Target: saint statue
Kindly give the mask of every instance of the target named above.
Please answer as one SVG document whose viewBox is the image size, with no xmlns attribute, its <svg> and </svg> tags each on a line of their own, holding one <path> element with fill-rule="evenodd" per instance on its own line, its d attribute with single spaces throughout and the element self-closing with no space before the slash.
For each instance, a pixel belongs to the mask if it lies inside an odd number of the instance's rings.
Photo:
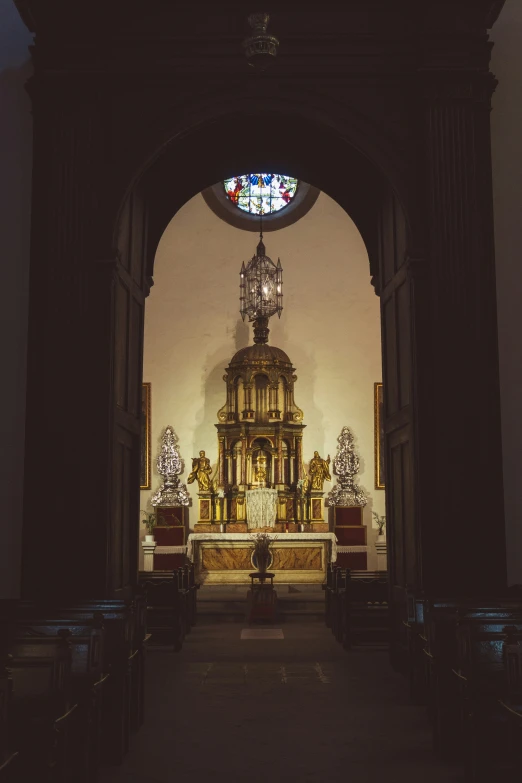
<svg viewBox="0 0 522 783">
<path fill-rule="evenodd" d="M 205 451 L 201 450 L 198 457 L 192 459 L 192 471 L 187 479 L 187 483 L 190 484 L 197 480 L 198 484 L 198 490 L 201 492 L 207 492 L 211 490 L 211 476 L 212 470 L 210 460 L 205 455 Z"/>
<path fill-rule="evenodd" d="M 309 474 L 304 483 L 303 490 L 306 492 L 310 490 L 323 491 L 323 485 L 324 481 L 331 481 L 331 477 L 329 469 L 330 461 L 330 455 L 328 455 L 327 461 L 321 458 L 318 451 L 314 451 L 314 456 L 310 462 L 309 469 Z"/>
</svg>

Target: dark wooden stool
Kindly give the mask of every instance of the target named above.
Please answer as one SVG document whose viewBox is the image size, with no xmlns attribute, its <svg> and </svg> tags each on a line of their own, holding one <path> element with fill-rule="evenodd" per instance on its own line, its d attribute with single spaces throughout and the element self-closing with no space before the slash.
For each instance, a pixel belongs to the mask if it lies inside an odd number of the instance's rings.
<svg viewBox="0 0 522 783">
<path fill-rule="evenodd" d="M 258 620 L 266 620 L 275 621 L 276 611 L 277 594 L 274 588 L 273 582 L 275 574 L 271 573 L 254 572 L 249 575 L 251 580 L 251 588 L 248 593 L 248 612 L 247 619 L 249 623 Z"/>
</svg>

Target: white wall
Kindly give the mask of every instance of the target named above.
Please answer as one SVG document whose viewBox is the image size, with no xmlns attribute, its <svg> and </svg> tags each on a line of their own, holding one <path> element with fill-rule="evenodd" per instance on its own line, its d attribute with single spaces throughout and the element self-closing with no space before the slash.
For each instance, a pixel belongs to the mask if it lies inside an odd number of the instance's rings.
<svg viewBox="0 0 522 783">
<path fill-rule="evenodd" d="M 2 382 L 0 386 L 0 598 L 16 598 L 19 594 L 22 514 L 22 493 L 24 453 L 26 350 L 32 148 L 32 123 L 29 98 L 23 86 L 31 73 L 28 48 L 32 39 L 22 22 L 12 0 L 0 0 L 0 256 L 2 291 L 0 313 L 0 355 L 2 359 Z"/>
<path fill-rule="evenodd" d="M 522 583 L 522 309 L 522 100 L 522 2 L 518 0 L 506 0 L 505 6 L 491 34 L 494 43 L 492 69 L 499 81 L 493 100 L 492 125 L 493 178 L 494 190 L 496 262 L 503 442 L 504 485 L 509 583 Z"/>
<path fill-rule="evenodd" d="M 280 256 L 284 271 L 284 309 L 281 319 L 270 319 L 270 343 L 286 351 L 297 370 L 295 400 L 305 413 L 304 456 L 306 464 L 317 449 L 323 457 L 336 455 L 337 438 L 344 424 L 350 426 L 356 435 L 361 461 L 361 483 L 369 492 L 370 498 L 365 521 L 371 525 L 371 508 L 384 515 L 384 490 L 374 490 L 374 382 L 381 380 L 381 358 L 379 300 L 371 286 L 367 253 L 357 229 L 342 207 L 322 193 L 309 213 L 290 227 L 264 235 L 268 254 L 275 262 Z M 213 214 L 199 194 L 178 212 L 165 231 L 157 250 L 153 287 L 146 307 L 145 332 L 144 381 L 151 381 L 153 458 L 155 464 L 161 430 L 171 423 L 180 438 L 181 453 L 189 469 L 192 456 L 204 448 L 214 465 L 217 458 L 217 411 L 225 402 L 224 370 L 236 350 L 252 343 L 251 327 L 242 323 L 239 313 L 239 268 L 254 254 L 258 239 L 256 234 L 231 227 Z M 197 518 L 197 485 L 188 488 L 194 501 L 190 514 L 191 527 Z M 160 482 L 153 463 L 153 491 Z M 142 492 L 141 509 L 145 508 L 150 492 Z"/>
</svg>

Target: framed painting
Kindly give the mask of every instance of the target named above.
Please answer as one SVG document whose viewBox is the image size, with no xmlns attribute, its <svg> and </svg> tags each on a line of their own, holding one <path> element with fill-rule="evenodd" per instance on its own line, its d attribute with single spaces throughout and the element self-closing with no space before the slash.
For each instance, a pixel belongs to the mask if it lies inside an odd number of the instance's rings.
<svg viewBox="0 0 522 783">
<path fill-rule="evenodd" d="M 384 427 L 383 404 L 383 386 L 382 382 L 374 383 L 374 408 L 375 412 L 374 419 L 375 457 L 375 489 L 385 489 L 385 473 L 384 450 Z"/>
<path fill-rule="evenodd" d="M 142 383 L 142 398 L 141 421 L 141 440 L 140 463 L 140 490 L 151 489 L 151 383 Z"/>
</svg>

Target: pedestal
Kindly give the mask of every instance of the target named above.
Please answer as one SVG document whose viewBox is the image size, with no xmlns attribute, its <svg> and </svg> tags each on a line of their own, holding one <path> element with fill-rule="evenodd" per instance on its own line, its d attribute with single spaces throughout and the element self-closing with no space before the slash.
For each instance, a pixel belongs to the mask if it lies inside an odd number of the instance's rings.
<svg viewBox="0 0 522 783">
<path fill-rule="evenodd" d="M 200 493 L 198 499 L 199 512 L 198 519 L 198 523 L 208 524 L 212 522 L 213 517 L 212 510 L 212 496 L 210 492 L 208 493 Z"/>
<path fill-rule="evenodd" d="M 314 493 L 313 490 L 310 494 L 308 512 L 310 522 L 324 522 L 324 502 L 323 493 Z"/>
<path fill-rule="evenodd" d="M 151 573 L 154 569 L 154 553 L 157 545 L 156 541 L 149 542 L 147 541 L 141 541 L 144 557 L 144 565 L 143 570 Z"/>
<path fill-rule="evenodd" d="M 177 526 L 185 527 L 187 507 L 183 506 L 177 506 L 161 507 L 162 506 L 156 508 L 156 522 L 157 526 L 166 527 Z"/>
<path fill-rule="evenodd" d="M 377 571 L 387 571 L 387 547 L 386 536 L 382 535 L 377 537 L 375 545 L 377 554 Z"/>
<path fill-rule="evenodd" d="M 363 506 L 332 506 L 331 510 L 333 521 L 333 528 L 338 544 L 338 562 L 340 566 L 357 570 L 367 570 L 367 529 L 363 522 Z"/>
<path fill-rule="evenodd" d="M 185 545 L 186 535 L 185 526 L 175 525 L 173 526 L 157 526 L 154 530 L 157 548 L 154 554 L 154 566 L 153 570 L 172 570 L 185 564 Z"/>
</svg>

